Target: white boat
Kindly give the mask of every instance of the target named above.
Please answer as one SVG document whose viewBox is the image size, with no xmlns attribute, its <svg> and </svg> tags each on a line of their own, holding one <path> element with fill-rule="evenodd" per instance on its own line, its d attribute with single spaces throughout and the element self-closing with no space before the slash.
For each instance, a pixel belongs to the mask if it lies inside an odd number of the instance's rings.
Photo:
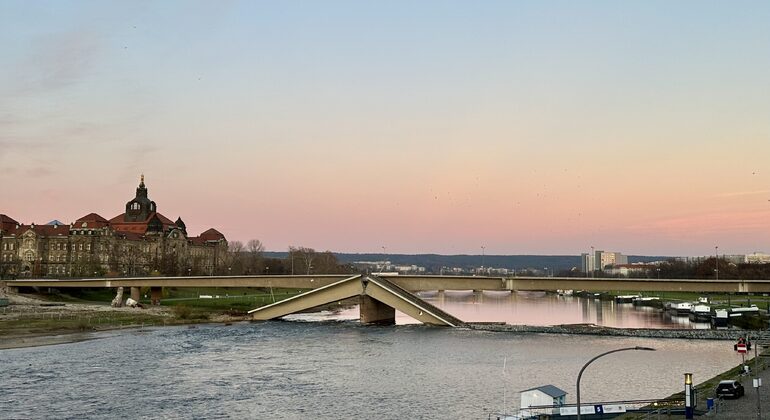
<svg viewBox="0 0 770 420">
<path fill-rule="evenodd" d="M 760 312 L 759 308 L 753 304 L 748 307 L 741 307 L 731 308 L 729 315 L 731 317 L 739 317 L 745 315 L 758 315 Z"/>
<path fill-rule="evenodd" d="M 632 303 L 635 299 L 640 298 L 640 295 L 620 295 L 615 298 L 616 303 Z"/>
<path fill-rule="evenodd" d="M 638 306 L 655 306 L 656 304 L 660 299 L 659 297 L 639 297 L 633 300 L 633 305 Z"/>
<path fill-rule="evenodd" d="M 689 315 L 693 307 L 693 304 L 689 302 L 681 302 L 674 304 L 672 307 L 676 312 L 679 315 Z"/>
<path fill-rule="evenodd" d="M 690 316 L 693 320 L 698 321 L 710 321 L 711 317 L 711 310 L 710 306 L 700 303 L 693 306 L 690 312 Z"/>
<path fill-rule="evenodd" d="M 572 289 L 558 289 L 556 293 L 560 296 L 572 296 L 574 292 Z"/>
<path fill-rule="evenodd" d="M 728 324 L 729 313 L 727 309 L 717 309 L 712 319 L 714 326 L 719 327 L 726 327 Z"/>
</svg>

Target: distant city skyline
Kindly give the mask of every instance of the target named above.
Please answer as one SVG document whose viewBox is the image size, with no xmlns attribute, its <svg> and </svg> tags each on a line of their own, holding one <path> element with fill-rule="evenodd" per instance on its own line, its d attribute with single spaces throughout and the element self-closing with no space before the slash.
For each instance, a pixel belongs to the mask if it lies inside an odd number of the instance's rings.
<svg viewBox="0 0 770 420">
<path fill-rule="evenodd" d="M 499 255 L 530 254 L 581 255 L 594 247 L 635 255 L 701 255 L 770 252 L 770 4 L 763 2 L 485 2 L 470 4 L 458 2 L 169 2 L 0 1 L 0 210 L 22 223 L 71 222 L 93 210 L 108 219 L 124 211 L 118 207 L 143 172 L 160 212 L 173 219 L 181 215 L 192 232 L 215 226 L 230 240 L 260 239 L 269 250 L 286 250 L 291 244 L 341 252 L 476 254 Z"/>
</svg>

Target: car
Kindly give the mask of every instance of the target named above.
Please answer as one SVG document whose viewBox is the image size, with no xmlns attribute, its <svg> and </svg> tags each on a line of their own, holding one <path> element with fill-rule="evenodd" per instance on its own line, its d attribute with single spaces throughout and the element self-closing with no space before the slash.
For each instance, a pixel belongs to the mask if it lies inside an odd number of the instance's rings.
<svg viewBox="0 0 770 420">
<path fill-rule="evenodd" d="M 744 388 L 741 383 L 736 380 L 722 380 L 718 385 L 716 389 L 716 396 L 724 398 L 739 398 L 744 395 Z"/>
</svg>

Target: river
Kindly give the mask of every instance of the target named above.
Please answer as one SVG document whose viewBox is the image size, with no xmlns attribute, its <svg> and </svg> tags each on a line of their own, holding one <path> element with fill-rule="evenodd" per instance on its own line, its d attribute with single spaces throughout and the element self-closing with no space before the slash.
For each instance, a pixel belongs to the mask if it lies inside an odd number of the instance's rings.
<svg viewBox="0 0 770 420">
<path fill-rule="evenodd" d="M 515 293 L 494 291 L 475 293 L 471 291 L 455 291 L 437 292 L 418 292 L 421 298 L 439 307 L 466 322 L 505 322 L 509 324 L 545 326 L 567 324 L 592 324 L 614 328 L 701 329 L 711 328 L 710 323 L 696 322 L 691 321 L 688 316 L 679 316 L 656 308 L 616 303 L 612 300 L 603 300 L 572 296 L 560 296 L 543 292 L 519 292 Z M 355 320 L 359 316 L 357 307 L 350 307 L 331 312 L 293 315 L 288 319 L 303 320 Z M 396 316 L 397 324 L 402 325 L 418 323 L 413 319 L 397 311 Z"/>
<path fill-rule="evenodd" d="M 270 322 L 105 332 L 93 334 L 97 339 L 68 344 L 0 351 L 0 418 L 192 418 L 323 419 L 485 419 L 490 411 L 502 411 L 504 400 L 509 409 L 518 402 L 518 391 L 550 383 L 568 392 L 567 402 L 574 402 L 575 379 L 582 364 L 595 355 L 609 349 L 638 345 L 656 348 L 656 352 L 635 351 L 618 353 L 598 360 L 583 374 L 582 401 L 659 398 L 683 389 L 683 373 L 692 372 L 698 383 L 740 362 L 728 342 L 496 333 L 412 325 L 381 327 L 361 326 L 356 321 Z"/>
</svg>

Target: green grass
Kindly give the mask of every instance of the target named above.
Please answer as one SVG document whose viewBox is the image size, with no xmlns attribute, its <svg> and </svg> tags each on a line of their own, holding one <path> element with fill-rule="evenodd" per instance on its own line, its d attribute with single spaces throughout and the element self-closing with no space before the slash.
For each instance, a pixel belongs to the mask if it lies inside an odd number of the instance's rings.
<svg viewBox="0 0 770 420">
<path fill-rule="evenodd" d="M 173 318 L 147 314 L 123 313 L 106 312 L 85 314 L 81 313 L 72 313 L 28 316 L 18 319 L 0 321 L 0 336 L 27 335 L 34 335 L 52 333 L 63 333 L 143 325 L 165 325 L 177 323 Z"/>
<path fill-rule="evenodd" d="M 303 290 L 293 289 L 273 289 L 271 294 L 271 289 L 245 288 L 164 288 L 161 300 L 161 305 L 170 307 L 181 305 L 190 307 L 197 311 L 214 311 L 243 312 L 294 296 L 303 292 Z M 109 304 L 116 295 L 115 289 L 66 289 L 58 293 L 35 295 L 46 300 L 72 303 Z M 149 288 L 142 288 L 140 302 L 147 305 L 151 304 Z M 125 288 L 124 293 L 124 299 L 130 296 L 130 288 Z M 211 296 L 213 298 L 200 298 L 201 294 Z"/>
<path fill-rule="evenodd" d="M 740 375 L 743 370 L 742 364 L 734 367 L 716 376 L 694 386 L 698 397 L 698 406 L 696 408 L 705 410 L 707 398 L 715 398 L 715 392 L 717 384 L 722 380 L 740 379 Z M 623 420 L 644 419 L 646 415 L 635 413 L 631 413 L 618 417 L 619 420 Z M 669 399 L 684 400 L 684 390 L 664 399 Z M 759 372 L 764 370 L 768 367 L 762 357 L 759 358 Z M 754 363 L 754 358 L 746 360 L 746 365 L 748 365 L 753 369 L 755 368 Z M 682 386 L 684 389 L 684 382 Z"/>
</svg>

